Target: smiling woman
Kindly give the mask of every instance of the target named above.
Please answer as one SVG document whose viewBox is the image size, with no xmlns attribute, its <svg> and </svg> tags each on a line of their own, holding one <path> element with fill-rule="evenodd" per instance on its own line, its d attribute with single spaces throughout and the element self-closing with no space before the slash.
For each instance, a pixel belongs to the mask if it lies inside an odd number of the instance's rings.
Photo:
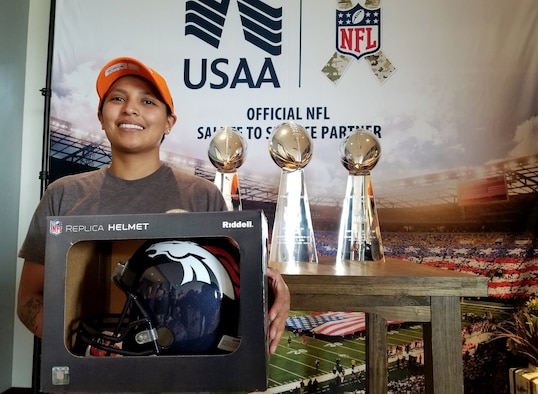
<svg viewBox="0 0 538 394">
<path fill-rule="evenodd" d="M 202 212 L 226 211 L 226 203 L 215 183 L 164 164 L 160 161 L 160 148 L 163 137 L 171 131 L 176 121 L 173 101 L 166 82 L 162 76 L 136 59 L 121 57 L 111 61 L 103 67 L 97 79 L 96 87 L 99 97 L 98 118 L 111 146 L 111 165 L 97 170 L 64 177 L 50 184 L 35 212 L 27 236 L 18 255 L 25 260 L 20 283 L 18 297 L 18 314 L 22 322 L 37 336 L 42 336 L 42 311 L 44 280 L 45 242 L 48 225 L 46 220 L 48 216 L 60 216 L 162 213 L 175 211 Z M 269 289 L 276 296 L 269 313 L 271 324 L 269 334 L 271 342 L 269 351 L 274 353 L 284 329 L 289 307 L 289 290 L 277 270 L 268 269 Z M 114 229 L 123 232 L 123 227 Z"/>
</svg>

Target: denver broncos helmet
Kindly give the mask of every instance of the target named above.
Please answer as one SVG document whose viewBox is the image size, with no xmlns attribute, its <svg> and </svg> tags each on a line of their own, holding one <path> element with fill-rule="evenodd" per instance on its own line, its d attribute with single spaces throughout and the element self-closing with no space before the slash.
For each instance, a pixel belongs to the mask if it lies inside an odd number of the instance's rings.
<svg viewBox="0 0 538 394">
<path fill-rule="evenodd" d="M 149 240 L 139 247 L 127 262 L 119 263 L 112 279 L 115 284 L 126 296 L 125 304 L 120 314 L 103 314 L 81 322 L 73 351 L 77 354 L 89 356 L 110 356 L 204 354 L 217 354 L 231 352 L 238 346 L 239 340 L 238 330 L 240 285 L 239 276 L 239 250 L 234 241 L 226 238 L 196 240 Z"/>
</svg>

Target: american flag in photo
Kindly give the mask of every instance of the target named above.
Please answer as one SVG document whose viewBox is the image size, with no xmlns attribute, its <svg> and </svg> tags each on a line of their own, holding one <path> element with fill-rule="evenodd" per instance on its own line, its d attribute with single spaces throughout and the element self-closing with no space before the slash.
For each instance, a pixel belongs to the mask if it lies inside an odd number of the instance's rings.
<svg viewBox="0 0 538 394">
<path fill-rule="evenodd" d="M 337 336 L 347 335 L 364 330 L 365 328 L 365 314 L 362 312 L 326 312 L 292 317 L 287 319 L 287 326 L 297 329 L 307 330 L 320 335 Z"/>
<path fill-rule="evenodd" d="M 312 332 L 316 334 L 330 336 L 341 336 L 350 335 L 365 330 L 365 313 L 361 312 L 324 312 L 312 314 L 290 317 L 287 320 L 286 325 L 294 329 L 300 329 Z M 393 324 L 398 322 L 392 321 L 386 324 Z"/>
</svg>

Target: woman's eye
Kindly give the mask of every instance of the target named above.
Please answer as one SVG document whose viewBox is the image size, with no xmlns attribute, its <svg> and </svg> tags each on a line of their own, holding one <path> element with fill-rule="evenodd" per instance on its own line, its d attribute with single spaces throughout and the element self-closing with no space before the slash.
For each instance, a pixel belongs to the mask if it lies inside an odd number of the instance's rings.
<svg viewBox="0 0 538 394">
<path fill-rule="evenodd" d="M 146 99 L 142 102 L 144 102 L 144 104 L 153 105 L 155 104 L 155 101 L 151 99 Z"/>
</svg>

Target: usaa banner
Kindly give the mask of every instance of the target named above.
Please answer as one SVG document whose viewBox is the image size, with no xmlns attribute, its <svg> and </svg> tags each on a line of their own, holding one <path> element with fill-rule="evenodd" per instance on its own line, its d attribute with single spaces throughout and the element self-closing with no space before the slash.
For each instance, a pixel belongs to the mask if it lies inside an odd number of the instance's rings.
<svg viewBox="0 0 538 394">
<path fill-rule="evenodd" d="M 496 0 L 361 0 L 262 0 L 160 0 L 154 3 L 143 0 L 57 0 L 56 10 L 52 85 L 51 131 L 61 136 L 53 141 L 52 157 L 62 161 L 62 152 L 53 145 L 64 137 L 79 138 L 84 146 L 99 147 L 91 152 L 97 166 L 106 162 L 106 142 L 96 116 L 98 98 L 94 86 L 99 69 L 112 58 L 120 56 L 136 57 L 165 75 L 173 94 L 178 121 L 163 147 L 163 160 L 202 175 L 215 174 L 206 154 L 212 135 L 223 126 L 236 127 L 247 141 L 247 158 L 238 172 L 245 199 L 276 195 L 280 172 L 268 153 L 269 137 L 274 127 L 289 119 L 307 128 L 314 145 L 313 157 L 304 172 L 313 211 L 314 226 L 324 231 L 337 228 L 338 210 L 344 195 L 348 173 L 341 163 L 339 150 L 342 140 L 358 126 L 379 136 L 383 156 L 372 173 L 382 232 L 427 228 L 430 232 L 494 227 L 495 218 L 507 216 L 503 222 L 529 217 L 530 205 L 508 206 L 507 201 L 537 198 L 538 119 L 538 5 L 535 0 L 506 1 Z"/>
</svg>

